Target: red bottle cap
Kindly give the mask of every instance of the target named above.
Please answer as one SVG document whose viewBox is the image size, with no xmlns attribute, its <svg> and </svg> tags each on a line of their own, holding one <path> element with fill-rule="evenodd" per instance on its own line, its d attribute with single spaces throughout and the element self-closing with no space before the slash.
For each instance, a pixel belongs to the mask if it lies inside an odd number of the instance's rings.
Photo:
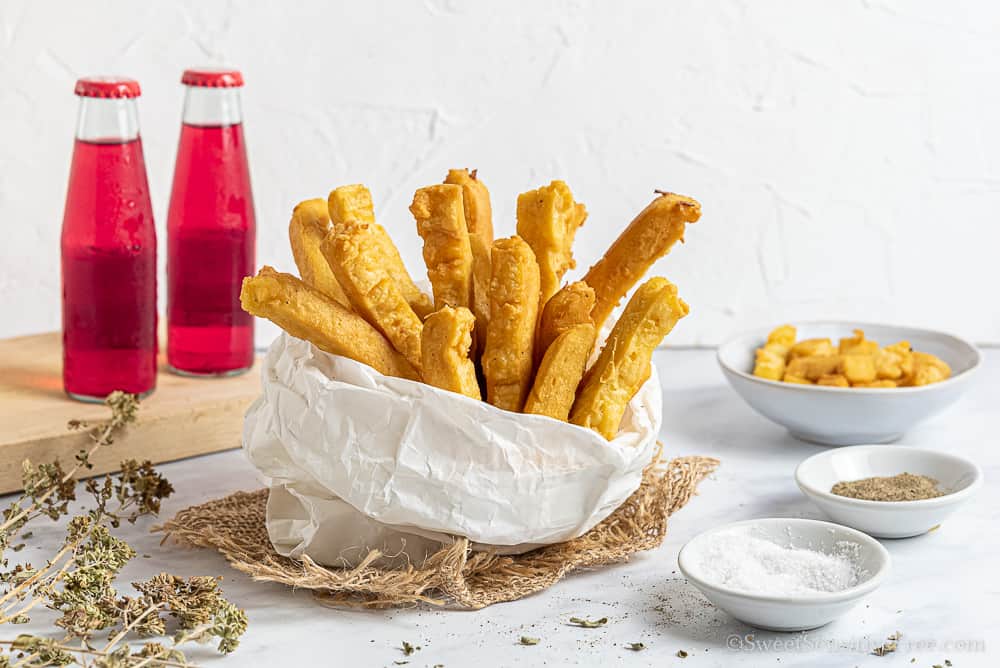
<svg viewBox="0 0 1000 668">
<path fill-rule="evenodd" d="M 189 69 L 184 72 L 182 78 L 182 84 L 190 86 L 207 87 L 219 87 L 223 88 L 234 87 L 242 87 L 244 83 L 241 71 L 230 69 L 197 68 L 195 69 Z"/>
<path fill-rule="evenodd" d="M 140 96 L 141 92 L 139 84 L 136 80 L 122 77 L 99 76 L 81 78 L 76 83 L 74 91 L 75 95 L 85 97 L 108 98 L 135 98 Z"/>
</svg>

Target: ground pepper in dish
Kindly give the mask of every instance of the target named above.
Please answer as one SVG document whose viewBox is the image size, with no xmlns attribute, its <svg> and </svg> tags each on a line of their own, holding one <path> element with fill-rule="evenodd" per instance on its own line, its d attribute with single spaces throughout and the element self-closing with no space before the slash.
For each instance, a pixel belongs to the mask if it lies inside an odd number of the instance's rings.
<svg viewBox="0 0 1000 668">
<path fill-rule="evenodd" d="M 831 489 L 831 493 L 841 496 L 858 499 L 877 501 L 910 501 L 940 497 L 947 493 L 938 489 L 938 481 L 929 477 L 905 472 L 891 477 L 873 477 L 852 481 L 842 481 L 835 484 Z"/>
</svg>

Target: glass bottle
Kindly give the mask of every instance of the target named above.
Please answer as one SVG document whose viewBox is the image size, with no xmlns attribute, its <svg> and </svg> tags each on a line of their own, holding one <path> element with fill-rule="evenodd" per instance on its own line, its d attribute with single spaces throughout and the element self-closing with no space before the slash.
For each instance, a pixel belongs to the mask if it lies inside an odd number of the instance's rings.
<svg viewBox="0 0 1000 668">
<path fill-rule="evenodd" d="M 242 279 L 254 271 L 256 226 L 240 104 L 241 73 L 234 70 L 197 69 L 184 71 L 182 82 L 186 88 L 183 117 L 167 223 L 168 237 L 168 344 L 167 361 L 171 370 L 186 375 L 233 375 L 249 369 L 253 363 L 253 318 L 241 309 L 239 299 Z"/>
<path fill-rule="evenodd" d="M 124 78 L 98 77 L 77 80 L 75 94 L 81 98 L 61 236 L 61 252 L 64 389 L 71 398 L 86 401 L 101 401 L 115 389 L 146 396 L 155 388 L 157 347 L 156 276 L 156 239 L 138 120 L 136 99 L 140 94 L 139 82 Z"/>
</svg>

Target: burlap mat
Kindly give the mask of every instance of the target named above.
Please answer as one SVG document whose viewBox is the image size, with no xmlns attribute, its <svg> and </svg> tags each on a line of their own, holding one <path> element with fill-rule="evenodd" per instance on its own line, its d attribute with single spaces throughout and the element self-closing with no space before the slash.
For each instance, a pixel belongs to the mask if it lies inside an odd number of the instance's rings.
<svg viewBox="0 0 1000 668">
<path fill-rule="evenodd" d="M 654 463 L 645 470 L 640 488 L 609 517 L 581 537 L 514 556 L 502 556 L 469 550 L 468 540 L 463 538 L 431 555 L 423 564 L 394 570 L 381 569 L 370 565 L 381 555 L 374 551 L 356 568 L 323 567 L 305 556 L 301 562 L 280 556 L 272 549 L 265 526 L 266 490 L 242 492 L 181 511 L 173 519 L 156 528 L 182 544 L 216 548 L 238 570 L 257 580 L 279 582 L 298 588 L 311 589 L 324 603 L 370 607 L 406 606 L 421 603 L 476 609 L 500 602 L 515 600 L 547 588 L 574 570 L 627 560 L 632 554 L 660 546 L 666 534 L 668 517 L 686 504 L 695 492 L 697 484 L 719 465 L 716 459 L 693 456 L 674 459 L 664 466 Z"/>
</svg>

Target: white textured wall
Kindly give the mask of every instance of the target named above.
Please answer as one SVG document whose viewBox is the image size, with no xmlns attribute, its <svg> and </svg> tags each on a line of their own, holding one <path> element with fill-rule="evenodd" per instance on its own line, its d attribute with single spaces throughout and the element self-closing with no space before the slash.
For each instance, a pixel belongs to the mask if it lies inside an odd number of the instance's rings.
<svg viewBox="0 0 1000 668">
<path fill-rule="evenodd" d="M 1000 219 L 1000 4 L 984 2 L 587 2 L 531 3 L 430 0 L 426 2 L 57 2 L 0 0 L 0 300 L 0 336 L 59 327 L 58 242 L 76 108 L 71 86 L 78 75 L 113 72 L 135 76 L 144 88 L 140 114 L 161 242 L 181 108 L 180 71 L 192 64 L 227 63 L 243 68 L 248 82 L 244 98 L 260 232 L 259 261 L 291 267 L 284 230 L 292 204 L 341 183 L 363 181 L 372 188 L 381 220 L 390 226 L 412 269 L 419 270 L 419 245 L 407 208 L 414 188 L 440 180 L 449 166 L 476 166 L 493 192 L 497 228 L 511 234 L 516 193 L 557 177 L 566 180 L 591 214 L 578 238 L 577 257 L 584 270 L 658 187 L 692 195 L 703 203 L 704 218 L 688 232 L 688 242 L 655 268 L 679 284 L 693 311 L 670 339 L 676 343 L 715 343 L 742 328 L 794 318 L 849 317 L 944 327 L 983 341 L 1000 342 Z M 260 344 L 274 331 L 262 328 Z"/>
</svg>

